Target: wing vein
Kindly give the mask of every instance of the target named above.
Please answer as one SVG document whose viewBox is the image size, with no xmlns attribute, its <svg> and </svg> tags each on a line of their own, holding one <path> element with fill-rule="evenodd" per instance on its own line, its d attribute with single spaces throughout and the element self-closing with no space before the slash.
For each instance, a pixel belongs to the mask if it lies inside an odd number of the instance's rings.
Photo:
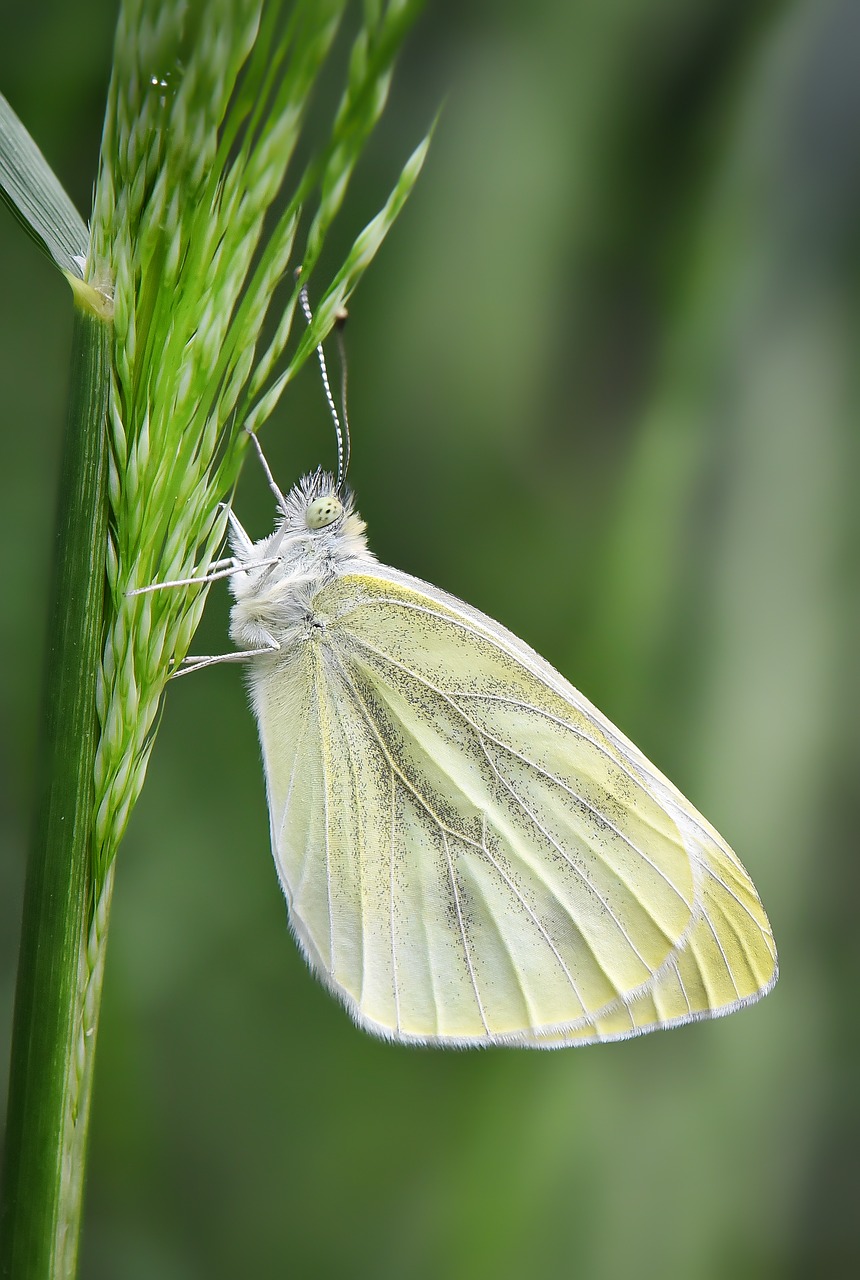
<svg viewBox="0 0 860 1280">
<path fill-rule="evenodd" d="M 365 862 L 364 853 L 364 830 L 359 817 L 361 807 L 359 795 L 357 766 L 353 749 L 348 734 L 344 728 L 344 721 L 340 709 L 335 700 L 334 705 L 334 713 L 339 722 L 340 736 L 345 748 L 349 761 L 350 786 L 352 794 L 353 809 L 356 815 L 356 820 L 354 833 L 358 879 L 358 890 L 361 936 L 361 976 L 359 990 L 359 1004 L 364 1005 L 365 985 L 368 967 L 367 960 L 368 932 L 366 924 Z M 345 840 L 350 837 L 347 829 L 343 834 Z"/>
<path fill-rule="evenodd" d="M 710 917 L 707 912 L 703 910 L 701 918 L 705 921 L 713 937 L 721 956 L 730 980 L 734 989 L 736 997 L 740 999 L 740 992 L 737 985 L 732 968 L 725 951 L 720 938 Z"/>
<path fill-rule="evenodd" d="M 704 863 L 702 868 L 736 903 L 741 909 L 750 919 L 759 931 L 766 937 L 767 935 L 751 910 L 733 890 L 730 886 L 714 869 L 709 863 Z"/>
<path fill-rule="evenodd" d="M 530 1027 L 534 1028 L 538 1023 L 535 1014 L 532 1000 L 524 984 L 520 968 L 512 953 L 509 939 L 485 895 L 478 885 L 477 892 L 481 892 L 486 909 L 487 916 L 506 954 L 528 1017 Z M 482 845 L 486 853 L 486 817 L 482 814 Z"/>
<path fill-rule="evenodd" d="M 755 954 L 751 948 L 747 937 L 740 931 L 732 917 L 719 903 L 714 903 L 714 909 L 718 912 L 723 924 L 723 933 L 727 928 L 734 937 L 742 953 L 750 973 L 760 986 L 761 981 L 757 973 L 758 966 Z M 768 955 L 771 950 L 768 946 Z"/>
<path fill-rule="evenodd" d="M 688 1014 L 693 1014 L 692 1006 L 685 986 L 683 980 L 677 960 L 674 956 L 671 959 L 671 964 L 676 976 L 687 1007 Z"/>
<path fill-rule="evenodd" d="M 448 867 L 450 882 L 453 894 L 458 925 L 468 970 L 480 1017 L 486 1034 L 491 1034 L 487 1021 L 478 987 L 468 943 L 453 863 L 447 837 L 443 830 L 442 835 L 442 843 Z"/>
<path fill-rule="evenodd" d="M 393 994 L 395 1010 L 396 1028 L 399 1035 L 401 1031 L 401 1020 L 397 968 L 394 917 L 395 893 L 395 835 L 396 813 L 396 780 L 393 770 L 390 770 L 391 786 L 390 804 L 391 808 L 390 837 L 390 855 L 389 859 L 390 873 L 390 885 L 389 908 L 391 943 L 392 975 Z"/>
<path fill-rule="evenodd" d="M 317 691 L 317 710 L 320 739 L 321 760 L 323 779 L 323 815 L 327 894 L 330 950 L 329 955 L 329 969 L 334 977 L 335 972 L 334 949 L 334 926 L 332 906 L 332 887 L 329 824 L 328 785 L 330 776 L 327 751 L 326 727 L 320 694 L 321 680 L 318 670 Z"/>
</svg>

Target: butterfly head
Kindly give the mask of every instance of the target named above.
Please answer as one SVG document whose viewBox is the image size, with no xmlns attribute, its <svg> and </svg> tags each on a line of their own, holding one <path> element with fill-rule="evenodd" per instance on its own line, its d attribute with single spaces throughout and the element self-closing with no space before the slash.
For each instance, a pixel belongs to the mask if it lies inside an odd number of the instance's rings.
<svg viewBox="0 0 860 1280">
<path fill-rule="evenodd" d="M 283 529 L 290 535 L 309 536 L 319 535 L 324 539 L 327 535 L 336 534 L 348 527 L 351 518 L 355 519 L 353 499 L 350 490 L 338 492 L 334 477 L 328 472 L 318 470 L 305 476 L 285 495 Z"/>
<path fill-rule="evenodd" d="M 274 555 L 281 566 L 291 570 L 298 565 L 322 565 L 367 554 L 364 522 L 355 510 L 352 492 L 347 489 L 337 493 L 334 477 L 329 473 L 319 470 L 304 477 L 283 496 L 281 517 L 273 533 L 250 548 L 241 546 L 234 539 L 234 551 L 243 563 L 258 561 L 270 562 Z"/>
</svg>

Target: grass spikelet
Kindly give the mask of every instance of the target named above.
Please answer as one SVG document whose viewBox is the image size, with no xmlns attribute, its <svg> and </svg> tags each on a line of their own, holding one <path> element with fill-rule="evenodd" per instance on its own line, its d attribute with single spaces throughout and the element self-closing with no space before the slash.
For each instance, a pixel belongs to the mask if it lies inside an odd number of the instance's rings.
<svg viewBox="0 0 860 1280">
<path fill-rule="evenodd" d="M 386 102 L 395 52 L 417 8 L 398 1 L 369 8 L 353 42 L 346 83 L 327 145 L 294 176 L 290 167 L 305 126 L 310 95 L 345 14 L 343 0 L 299 1 L 292 8 L 218 0 L 205 7 L 164 4 L 153 17 L 142 0 L 131 0 L 121 16 L 96 199 L 91 264 L 93 278 L 114 277 L 117 352 L 111 400 L 109 577 L 111 612 L 103 662 L 95 837 L 95 875 L 100 883 L 113 859 L 139 788 L 170 666 L 185 656 L 205 602 L 205 587 L 129 597 L 128 592 L 160 580 L 202 575 L 224 538 L 227 516 L 218 504 L 228 498 L 245 451 L 245 431 L 258 430 L 356 285 L 411 189 L 426 151 L 426 141 L 411 159 L 382 213 L 365 229 L 322 296 L 314 323 L 285 362 L 295 314 L 295 267 L 306 281 L 318 262 L 327 231 L 340 209 L 359 155 Z M 257 352 L 273 299 L 288 281 L 280 322 L 262 354 Z M 302 255 L 295 253 L 301 214 L 311 223 Z"/>
</svg>

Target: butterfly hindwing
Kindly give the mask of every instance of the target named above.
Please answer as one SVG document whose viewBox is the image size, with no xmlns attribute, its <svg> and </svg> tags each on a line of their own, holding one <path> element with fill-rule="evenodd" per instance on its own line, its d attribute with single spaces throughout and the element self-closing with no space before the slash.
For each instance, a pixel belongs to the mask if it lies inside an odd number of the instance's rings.
<svg viewBox="0 0 860 1280">
<path fill-rule="evenodd" d="M 374 564 L 373 571 L 343 574 L 314 594 L 314 635 L 271 663 L 254 687 L 264 753 L 275 855 L 296 931 L 313 965 L 367 1029 L 395 1038 L 455 1044 L 502 1042 L 550 1046 L 614 1038 L 730 1010 L 768 990 L 775 977 L 775 953 L 767 919 L 749 877 L 721 839 L 658 771 L 548 664 L 495 622 L 426 584 Z"/>
</svg>

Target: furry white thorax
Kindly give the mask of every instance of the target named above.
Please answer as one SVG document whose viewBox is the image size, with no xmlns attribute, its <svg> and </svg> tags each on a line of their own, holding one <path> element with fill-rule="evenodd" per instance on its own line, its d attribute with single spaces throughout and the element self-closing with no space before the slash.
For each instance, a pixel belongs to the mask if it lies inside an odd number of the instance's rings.
<svg viewBox="0 0 860 1280">
<path fill-rule="evenodd" d="M 351 493 L 342 496 L 343 512 L 335 521 L 320 528 L 308 528 L 307 511 L 312 502 L 335 492 L 334 477 L 320 471 L 304 477 L 286 496 L 286 510 L 270 536 L 253 543 L 247 542 L 236 532 L 231 533 L 231 548 L 240 569 L 230 577 L 230 588 L 236 601 L 231 611 L 230 637 L 240 650 L 266 645 L 270 637 L 280 644 L 289 641 L 298 626 L 305 627 L 313 623 L 312 597 L 322 585 L 347 571 L 376 561 L 367 546 L 364 522 L 354 508 Z"/>
</svg>

